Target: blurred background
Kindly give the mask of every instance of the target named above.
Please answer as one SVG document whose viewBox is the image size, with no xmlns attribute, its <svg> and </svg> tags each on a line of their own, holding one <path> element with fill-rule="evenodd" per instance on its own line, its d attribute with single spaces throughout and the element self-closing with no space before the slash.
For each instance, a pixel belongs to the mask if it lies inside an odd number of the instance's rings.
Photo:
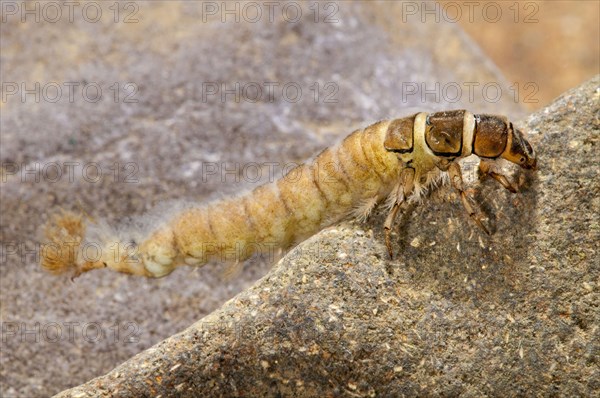
<svg viewBox="0 0 600 398">
<path fill-rule="evenodd" d="M 600 1 L 549 0 L 545 1 L 486 1 L 477 2 L 478 7 L 473 6 L 472 19 L 467 18 L 468 9 L 462 11 L 466 14 L 457 21 L 463 29 L 472 37 L 486 54 L 492 59 L 509 81 L 528 82 L 538 82 L 539 91 L 535 95 L 538 101 L 523 103 L 527 109 L 534 110 L 545 105 L 561 93 L 600 72 Z M 453 1 L 443 0 L 438 3 L 452 12 Z M 496 23 L 496 10 L 500 10 L 502 16 Z M 480 6 L 482 11 L 487 8 L 488 12 L 477 12 Z"/>
<path fill-rule="evenodd" d="M 0 106 L 0 256 L 0 397 L 47 396 L 105 373 L 132 356 L 192 324 L 267 273 L 273 262 L 259 258 L 246 263 L 234 279 L 223 278 L 223 267 L 213 264 L 200 269 L 182 267 L 165 279 L 149 280 L 103 271 L 90 272 L 74 280 L 49 275 L 38 267 L 42 225 L 59 209 L 80 211 L 113 224 L 137 216 L 161 204 L 186 200 L 202 202 L 248 190 L 272 176 L 265 168 L 259 181 L 244 177 L 243 164 L 274 162 L 280 166 L 304 160 L 358 128 L 384 118 L 403 116 L 411 112 L 464 108 L 468 110 L 508 115 L 518 126 L 530 112 L 545 107 L 554 97 L 599 73 L 599 1 L 339 1 L 272 1 L 273 15 L 264 2 L 188 1 L 97 2 L 7 1 L 0 2 L 0 79 L 3 85 Z M 227 174 L 206 174 L 206 165 L 237 171 Z M 272 82 L 276 88 L 272 96 L 265 95 Z"/>
</svg>

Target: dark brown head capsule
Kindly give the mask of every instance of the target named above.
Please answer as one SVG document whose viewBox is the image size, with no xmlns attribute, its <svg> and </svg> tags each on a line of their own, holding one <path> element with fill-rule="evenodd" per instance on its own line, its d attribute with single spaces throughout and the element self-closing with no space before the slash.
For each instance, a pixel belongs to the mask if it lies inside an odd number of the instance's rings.
<svg viewBox="0 0 600 398">
<path fill-rule="evenodd" d="M 535 169 L 536 165 L 536 157 L 534 152 L 530 145 L 525 139 L 520 131 L 514 129 L 512 124 L 505 117 L 492 115 L 475 115 L 476 124 L 474 136 L 473 149 L 473 153 L 484 158 L 496 158 L 501 157 L 519 165 L 526 169 Z"/>
<path fill-rule="evenodd" d="M 505 150 L 502 154 L 502 157 L 512 162 L 517 164 L 526 169 L 536 169 L 537 163 L 536 154 L 529 143 L 518 129 L 513 129 L 510 123 L 510 132 L 507 146 Z"/>
</svg>

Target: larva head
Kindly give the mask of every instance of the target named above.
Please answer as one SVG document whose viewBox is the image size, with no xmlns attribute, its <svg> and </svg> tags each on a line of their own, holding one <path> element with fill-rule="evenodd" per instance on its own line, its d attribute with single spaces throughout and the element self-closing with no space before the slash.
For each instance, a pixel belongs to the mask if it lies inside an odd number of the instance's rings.
<svg viewBox="0 0 600 398">
<path fill-rule="evenodd" d="M 506 159 L 521 166 L 526 169 L 536 169 L 537 165 L 537 161 L 535 152 L 529 143 L 524 137 L 521 131 L 517 129 L 513 129 L 511 123 L 510 127 L 511 127 L 506 148 L 501 156 Z"/>
<path fill-rule="evenodd" d="M 473 153 L 480 157 L 489 158 L 495 158 L 502 157 L 526 169 L 536 169 L 536 156 L 531 146 L 527 141 L 519 130 L 513 128 L 513 125 L 505 117 L 492 115 L 475 115 L 476 123 L 473 146 Z"/>
</svg>

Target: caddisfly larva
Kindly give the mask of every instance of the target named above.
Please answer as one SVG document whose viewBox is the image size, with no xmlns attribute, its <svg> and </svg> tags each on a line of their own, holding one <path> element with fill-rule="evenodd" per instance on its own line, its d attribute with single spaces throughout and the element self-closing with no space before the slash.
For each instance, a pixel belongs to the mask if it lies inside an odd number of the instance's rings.
<svg viewBox="0 0 600 398">
<path fill-rule="evenodd" d="M 390 210 L 384 224 L 386 247 L 392 256 L 390 232 L 401 204 L 409 200 L 418 200 L 429 187 L 448 180 L 459 193 L 465 209 L 475 222 L 487 232 L 480 213 L 471 196 L 465 189 L 458 160 L 473 154 L 481 158 L 480 171 L 492 177 L 513 193 L 517 190 L 501 172 L 495 160 L 503 158 L 526 169 L 536 169 L 536 155 L 524 136 L 505 117 L 490 115 L 476 115 L 464 110 L 430 113 L 420 113 L 405 118 L 382 121 L 352 133 L 337 145 L 324 150 L 312 160 L 295 168 L 285 177 L 257 188 L 241 196 L 200 206 L 191 206 L 169 214 L 146 230 L 134 227 L 117 231 L 83 219 L 81 215 L 66 213 L 56 216 L 45 231 L 49 242 L 42 254 L 42 266 L 55 274 L 72 269 L 76 275 L 93 269 L 107 267 L 120 272 L 151 277 L 161 277 L 171 273 L 177 265 L 201 265 L 211 260 L 243 261 L 255 253 L 276 248 L 286 249 L 330 225 L 350 216 L 366 217 L 377 203 L 387 200 Z M 100 249 L 93 258 L 85 254 L 86 243 L 92 243 Z"/>
</svg>

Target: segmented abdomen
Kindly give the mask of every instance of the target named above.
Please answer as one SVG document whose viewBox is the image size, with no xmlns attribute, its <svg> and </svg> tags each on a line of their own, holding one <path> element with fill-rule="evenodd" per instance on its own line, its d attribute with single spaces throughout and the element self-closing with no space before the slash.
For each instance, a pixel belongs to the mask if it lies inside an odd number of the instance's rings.
<svg viewBox="0 0 600 398">
<path fill-rule="evenodd" d="M 42 267 L 57 274 L 73 269 L 76 275 L 94 269 L 107 267 L 120 272 L 153 277 L 168 275 L 178 265 L 200 265 L 212 260 L 228 262 L 243 261 L 257 252 L 272 252 L 277 249 L 285 249 L 316 233 L 321 229 L 351 215 L 367 215 L 375 204 L 388 196 L 398 185 L 401 163 L 396 154 L 385 149 L 384 140 L 392 122 L 382 121 L 351 134 L 340 143 L 323 151 L 312 160 L 293 169 L 285 177 L 240 196 L 181 210 L 165 216 L 151 231 L 141 231 L 133 222 L 128 230 L 106 228 L 103 223 L 89 224 L 84 215 L 66 212 L 55 216 L 45 229 L 49 247 L 42 252 Z M 90 244 L 100 248 L 100 257 L 86 258 L 85 246 Z"/>
<path fill-rule="evenodd" d="M 321 229 L 346 217 L 361 206 L 369 208 L 387 196 L 397 182 L 400 168 L 398 157 L 385 150 L 383 144 L 389 121 L 383 121 L 353 133 L 337 145 L 324 150 L 310 162 L 301 165 L 292 170 L 284 177 L 270 184 L 261 186 L 244 195 L 201 207 L 186 209 L 139 246 L 139 254 L 151 276 L 161 276 L 170 272 L 179 260 L 192 265 L 202 264 L 211 259 L 222 261 L 242 261 L 256 252 L 289 247 L 312 235 Z"/>
</svg>

